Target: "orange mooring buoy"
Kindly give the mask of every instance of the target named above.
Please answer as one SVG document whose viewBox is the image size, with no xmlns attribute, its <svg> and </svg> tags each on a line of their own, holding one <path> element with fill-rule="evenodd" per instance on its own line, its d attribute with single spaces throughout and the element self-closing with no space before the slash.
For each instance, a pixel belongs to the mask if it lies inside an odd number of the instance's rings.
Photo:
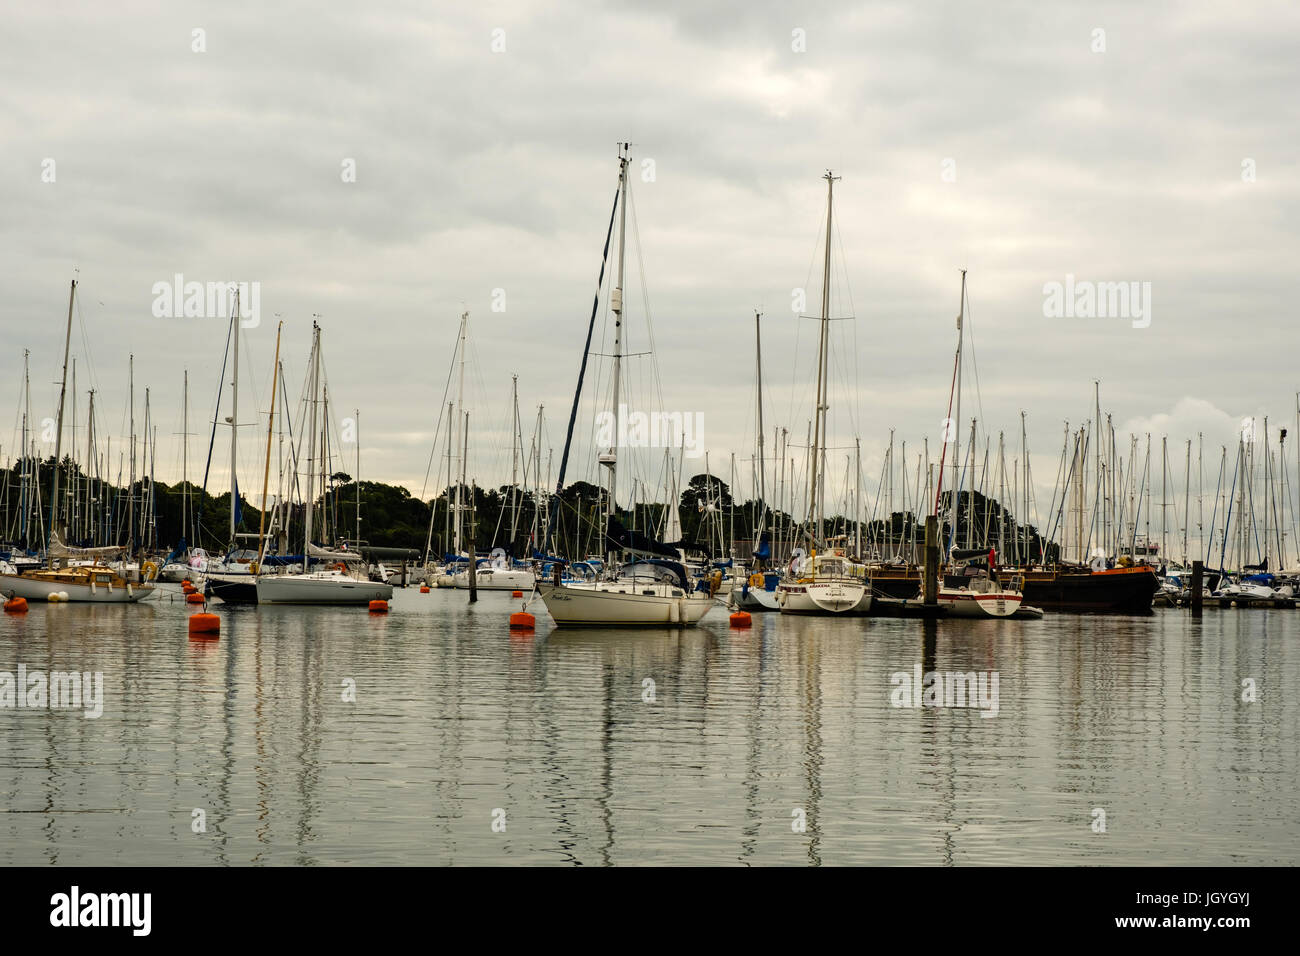
<svg viewBox="0 0 1300 956">
<path fill-rule="evenodd" d="M 26 613 L 28 610 L 28 604 L 25 598 L 21 597 L 14 597 L 5 601 L 3 607 L 4 611 L 10 613 Z"/>
<path fill-rule="evenodd" d="M 188 630 L 191 635 L 210 635 L 213 640 L 219 635 L 220 622 L 219 616 L 209 613 L 196 613 L 188 618 Z"/>
<path fill-rule="evenodd" d="M 183 582 L 181 587 L 183 592 L 187 594 L 195 592 L 197 589 L 191 582 L 187 581 Z"/>
<path fill-rule="evenodd" d="M 748 628 L 752 626 L 752 616 L 747 612 L 741 610 L 731 614 L 729 619 L 731 628 Z"/>
<path fill-rule="evenodd" d="M 388 613 L 388 601 L 378 599 L 369 601 L 369 611 L 372 613 Z"/>
<path fill-rule="evenodd" d="M 523 595 L 521 590 L 513 590 L 512 593 L 512 598 L 522 598 Z"/>
<path fill-rule="evenodd" d="M 532 630 L 535 626 L 535 616 L 525 611 L 511 613 L 509 624 L 510 630 Z"/>
<path fill-rule="evenodd" d="M 206 601 L 204 595 L 196 591 L 193 591 L 186 594 L 186 602 L 192 604 L 202 604 Z"/>
<path fill-rule="evenodd" d="M 419 593 L 425 594 L 430 592 L 430 588 L 426 585 L 422 585 L 419 590 Z"/>
</svg>

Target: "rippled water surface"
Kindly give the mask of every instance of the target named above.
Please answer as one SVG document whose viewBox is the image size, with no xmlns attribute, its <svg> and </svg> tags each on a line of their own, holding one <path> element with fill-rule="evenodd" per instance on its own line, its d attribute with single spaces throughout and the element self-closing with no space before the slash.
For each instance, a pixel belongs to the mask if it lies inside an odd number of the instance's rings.
<svg viewBox="0 0 1300 956">
<path fill-rule="evenodd" d="M 1200 623 L 1172 608 L 1145 618 L 1051 615 L 1041 621 L 920 622 L 755 616 L 752 630 L 731 630 L 721 608 L 690 630 L 554 631 L 538 601 L 536 635 L 511 635 L 506 618 L 520 603 L 495 593 L 470 607 L 463 592 L 398 590 L 389 616 L 348 609 L 213 607 L 223 620 L 218 642 L 189 640 L 185 605 L 166 600 L 138 606 L 40 605 L 0 621 L 0 669 L 103 671 L 105 713 L 96 720 L 68 710 L 0 709 L 0 862 L 7 864 L 1015 864 L 1294 864 L 1300 861 L 1300 611 L 1208 610 Z M 972 708 L 898 707 L 891 674 L 997 672 L 997 716 Z M 1255 682 L 1257 702 L 1241 700 L 1246 680 Z M 206 832 L 194 833 L 195 810 L 203 810 Z M 343 701 L 347 681 L 355 681 L 355 702 Z"/>
</svg>

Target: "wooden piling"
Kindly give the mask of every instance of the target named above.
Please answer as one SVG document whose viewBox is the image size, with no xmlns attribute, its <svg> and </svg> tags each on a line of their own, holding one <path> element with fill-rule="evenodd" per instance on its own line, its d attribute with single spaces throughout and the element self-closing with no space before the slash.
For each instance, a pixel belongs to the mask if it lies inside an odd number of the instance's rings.
<svg viewBox="0 0 1300 956">
<path fill-rule="evenodd" d="M 1204 571 L 1203 562 L 1195 559 L 1192 564 L 1191 591 L 1191 609 L 1194 617 L 1200 617 L 1203 609 L 1203 575 Z"/>
<path fill-rule="evenodd" d="M 927 605 L 937 605 L 939 552 L 938 541 L 938 518 L 934 515 L 926 516 L 925 529 L 925 549 L 923 583 L 923 603 Z"/>
</svg>

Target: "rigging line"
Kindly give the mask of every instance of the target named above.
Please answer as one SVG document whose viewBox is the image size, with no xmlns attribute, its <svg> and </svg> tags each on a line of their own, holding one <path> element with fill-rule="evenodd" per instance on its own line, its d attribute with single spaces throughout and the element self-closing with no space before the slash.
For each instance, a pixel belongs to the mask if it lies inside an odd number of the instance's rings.
<svg viewBox="0 0 1300 956">
<path fill-rule="evenodd" d="M 634 246 L 637 260 L 639 283 L 641 287 L 650 358 L 650 364 L 655 384 L 655 397 L 661 409 L 664 407 L 661 371 L 658 361 L 643 252 L 639 231 L 639 220 L 636 214 L 635 195 L 629 182 L 628 194 L 629 198 L 628 209 L 632 221 Z"/>
<path fill-rule="evenodd" d="M 807 290 L 811 287 L 812 275 L 818 259 L 818 253 L 822 248 L 822 238 L 825 234 L 825 216 L 830 213 L 827 209 L 819 218 L 817 230 L 813 238 L 811 255 L 804 285 L 799 291 L 803 292 L 804 308 L 794 310 L 796 318 L 796 339 L 791 372 L 790 400 L 785 421 L 795 421 L 795 406 L 799 373 L 798 362 L 803 313 L 807 311 Z"/>
<path fill-rule="evenodd" d="M 980 384 L 974 332 L 970 309 L 969 294 L 967 289 L 966 296 L 966 317 L 969 328 L 971 348 L 971 362 L 972 370 L 975 380 L 977 403 L 979 414 L 979 420 L 986 421 L 982 405 L 982 394 Z"/>
<path fill-rule="evenodd" d="M 848 407 L 850 425 L 855 434 L 859 431 L 860 414 L 858 404 L 861 400 L 860 391 L 860 376 L 858 342 L 858 324 L 856 320 L 856 309 L 849 276 L 847 256 L 844 251 L 842 230 L 835 224 L 833 231 L 839 250 L 842 269 L 841 275 L 845 297 L 848 301 L 848 310 L 846 314 L 853 317 L 851 328 L 853 370 L 853 401 Z M 848 371 L 847 362 L 844 371 Z"/>
<path fill-rule="evenodd" d="M 213 416 L 211 433 L 205 465 L 203 483 L 195 521 L 201 525 L 204 499 L 207 495 L 207 486 L 215 443 L 217 423 L 220 417 L 221 400 L 225 384 L 224 379 L 227 361 L 229 355 L 234 327 L 233 322 L 237 320 L 237 316 L 232 315 L 231 323 L 228 329 L 228 337 L 223 353 L 223 363 L 218 382 L 215 410 Z"/>
<path fill-rule="evenodd" d="M 83 351 L 83 358 L 86 365 L 91 387 L 98 392 L 99 388 L 97 373 L 90 348 L 88 336 L 82 310 L 82 297 L 78 296 L 76 302 L 76 310 Z"/>
<path fill-rule="evenodd" d="M 557 479 L 555 500 L 559 500 L 559 493 L 562 489 L 572 445 L 573 433 L 580 400 L 581 392 L 591 347 L 591 339 L 599 307 L 600 291 L 603 285 L 605 272 L 622 182 L 620 182 L 620 189 L 616 189 L 611 211 L 598 279 L 597 288 L 594 294 L 591 318 L 589 324 L 579 372 L 577 387 L 570 415 L 563 454 Z M 557 516 L 553 504 L 551 519 L 547 523 L 542 552 L 547 553 Z M 621 179 L 626 178 L 626 166 L 621 171 Z"/>
<path fill-rule="evenodd" d="M 439 414 L 431 446 L 430 454 L 421 490 L 420 500 L 425 500 L 429 477 L 432 472 L 432 467 L 438 448 L 440 434 L 445 415 L 446 400 L 449 394 L 450 384 L 456 363 L 457 354 L 459 350 L 459 336 L 457 336 L 453 354 L 448 366 L 448 371 L 439 407 Z"/>
</svg>

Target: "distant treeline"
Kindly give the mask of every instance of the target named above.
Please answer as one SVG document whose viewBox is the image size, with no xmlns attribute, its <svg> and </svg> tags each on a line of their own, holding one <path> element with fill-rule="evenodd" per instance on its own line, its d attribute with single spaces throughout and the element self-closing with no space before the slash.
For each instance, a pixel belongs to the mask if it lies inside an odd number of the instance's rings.
<svg viewBox="0 0 1300 956">
<path fill-rule="evenodd" d="M 134 550 L 169 551 L 185 538 L 188 544 L 221 553 L 230 543 L 230 494 L 211 495 L 193 484 L 138 481 L 128 488 L 88 478 L 68 459 L 60 476 L 60 523 L 69 529 L 68 543 L 77 546 L 129 545 Z M 800 527 L 805 517 L 766 511 L 757 500 L 734 501 L 727 483 L 703 474 L 690 479 L 679 500 L 680 539 L 695 549 L 721 558 L 733 549 L 741 557 L 748 557 L 760 525 L 770 538 L 773 560 L 784 561 L 793 547 L 806 547 Z M 372 546 L 424 550 L 427 540 L 433 557 L 452 551 L 456 540 L 455 521 L 448 522 L 449 503 L 456 501 L 456 486 L 448 487 L 429 503 L 413 497 L 405 487 L 363 480 L 360 484 L 360 540 Z M 541 549 L 548 504 L 539 509 L 536 492 L 504 485 L 496 488 L 461 487 L 461 550 L 467 549 L 472 534 L 476 551 L 483 554 L 498 546 L 521 558 Z M 0 470 L 0 532 L 7 543 L 40 548 L 49 525 L 52 457 Z M 562 489 L 549 551 L 571 557 L 601 553 L 606 491 L 580 480 Z M 956 546 L 964 547 L 969 537 L 976 547 L 1003 545 L 1006 561 L 1027 545 L 1036 561 L 1043 543 L 1036 529 L 1022 526 L 996 501 L 977 493 L 962 496 Z M 331 476 L 326 493 L 317 498 L 312 540 L 321 543 L 357 540 L 357 482 L 341 471 Z M 863 550 L 886 559 L 916 560 L 924 543 L 924 519 L 898 511 L 887 518 L 862 523 Z M 669 539 L 663 503 L 641 503 L 620 509 L 619 518 L 627 528 L 652 538 Z M 260 497 L 241 489 L 238 534 L 257 536 L 261 519 Z M 854 544 L 859 530 L 843 514 L 825 517 L 824 533 Z M 300 552 L 305 508 L 291 504 L 285 544 L 290 552 Z M 25 464 L 35 476 L 24 496 L 21 477 Z M 944 493 L 941 510 L 946 520 L 951 499 Z M 1047 544 L 1048 561 L 1056 558 L 1057 545 Z"/>
</svg>

